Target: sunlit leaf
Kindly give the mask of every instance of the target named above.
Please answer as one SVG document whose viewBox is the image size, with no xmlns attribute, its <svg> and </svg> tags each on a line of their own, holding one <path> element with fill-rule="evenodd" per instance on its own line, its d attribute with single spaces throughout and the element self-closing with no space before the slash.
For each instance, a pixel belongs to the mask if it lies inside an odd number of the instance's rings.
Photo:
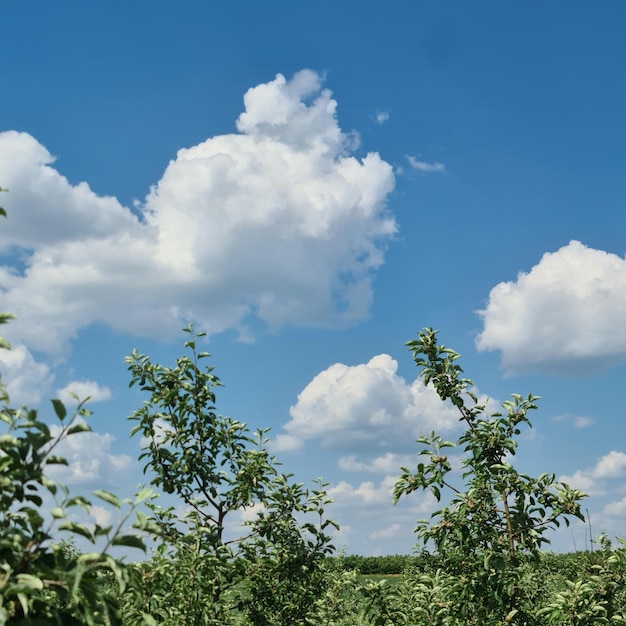
<svg viewBox="0 0 626 626">
<path fill-rule="evenodd" d="M 113 494 L 107 491 L 101 490 L 95 490 L 92 494 L 105 502 L 112 505 L 118 509 L 122 506 L 119 498 Z"/>
</svg>

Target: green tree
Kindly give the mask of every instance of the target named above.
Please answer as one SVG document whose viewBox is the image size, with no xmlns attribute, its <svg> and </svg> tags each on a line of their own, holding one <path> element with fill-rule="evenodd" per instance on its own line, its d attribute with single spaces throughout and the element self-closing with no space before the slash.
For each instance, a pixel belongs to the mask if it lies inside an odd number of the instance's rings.
<svg viewBox="0 0 626 626">
<path fill-rule="evenodd" d="M 426 447 L 419 452 L 424 459 L 413 472 L 404 467 L 394 490 L 394 501 L 417 490 L 430 490 L 439 501 L 444 490 L 451 494 L 449 502 L 431 516 L 432 521 L 420 520 L 416 530 L 423 548 L 435 547 L 443 572 L 454 576 L 456 600 L 463 624 L 500 624 L 505 619 L 528 624 L 535 607 L 525 605 L 525 577 L 533 575 L 530 565 L 538 560 L 540 547 L 549 542 L 547 532 L 574 517 L 584 520 L 579 504 L 584 494 L 556 480 L 554 474 L 543 474 L 536 478 L 518 472 L 510 461 L 515 454 L 522 425 L 532 426 L 526 414 L 536 408 L 537 397 L 514 395 L 502 405 L 503 411 L 488 415 L 472 391 L 473 381 L 463 377 L 457 352 L 437 343 L 437 330 L 424 329 L 408 344 L 425 384 L 432 384 L 441 399 L 450 401 L 457 409 L 465 430 L 455 443 L 445 440 L 434 432 L 417 440 Z M 462 477 L 464 484 L 455 486 L 449 477 L 452 467 L 446 451 L 457 446 L 463 448 Z"/>
<path fill-rule="evenodd" d="M 184 345 L 189 353 L 177 359 L 173 369 L 153 363 L 150 358 L 135 351 L 127 359 L 132 378 L 130 382 L 149 394 L 149 399 L 129 418 L 136 422 L 131 434 L 140 434 L 145 442 L 139 459 L 146 462 L 144 470 L 152 473 L 152 484 L 178 497 L 188 512 L 181 518 L 172 509 L 164 510 L 153 507 L 161 533 L 161 541 L 154 559 L 143 573 L 151 600 L 153 615 L 163 623 L 190 624 L 228 624 L 236 608 L 249 615 L 255 624 L 302 624 L 314 601 L 322 592 L 322 558 L 333 550 L 328 532 L 336 524 L 324 517 L 328 500 L 322 483 L 312 490 L 292 481 L 291 476 L 280 472 L 278 462 L 267 450 L 266 430 L 251 432 L 244 423 L 216 413 L 214 389 L 221 384 L 210 366 L 202 366 L 210 354 L 197 351 L 197 344 L 202 335 L 190 326 L 184 330 L 190 336 Z M 244 509 L 257 511 L 255 518 L 248 522 L 244 532 L 236 533 L 240 514 Z M 183 574 L 187 584 L 181 594 L 169 584 L 173 576 Z"/>
</svg>

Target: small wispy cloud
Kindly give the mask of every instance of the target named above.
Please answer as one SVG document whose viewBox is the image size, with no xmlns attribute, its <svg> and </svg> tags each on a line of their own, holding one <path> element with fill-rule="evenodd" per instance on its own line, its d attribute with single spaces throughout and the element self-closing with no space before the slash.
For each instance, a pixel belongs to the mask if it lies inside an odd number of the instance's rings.
<svg viewBox="0 0 626 626">
<path fill-rule="evenodd" d="M 383 111 L 377 111 L 376 114 L 375 119 L 376 123 L 381 124 L 385 123 L 389 118 L 389 112 Z"/>
<path fill-rule="evenodd" d="M 573 425 L 574 428 L 579 429 L 588 427 L 593 425 L 595 421 L 592 417 L 588 416 L 559 415 L 552 418 L 552 421 L 559 422 L 567 422 Z"/>
<path fill-rule="evenodd" d="M 590 417 L 584 416 L 575 417 L 573 421 L 575 428 L 585 428 L 590 426 L 594 424 L 594 419 Z"/>
<path fill-rule="evenodd" d="M 415 157 L 410 155 L 406 155 L 406 158 L 409 164 L 413 169 L 424 172 L 446 172 L 445 164 L 439 162 L 429 163 L 425 161 L 422 161 Z"/>
</svg>

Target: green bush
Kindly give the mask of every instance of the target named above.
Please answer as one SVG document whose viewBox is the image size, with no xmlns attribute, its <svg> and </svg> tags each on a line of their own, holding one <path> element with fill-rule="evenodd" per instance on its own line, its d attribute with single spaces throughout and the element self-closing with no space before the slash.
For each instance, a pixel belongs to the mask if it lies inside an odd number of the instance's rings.
<svg viewBox="0 0 626 626">
<path fill-rule="evenodd" d="M 117 509 L 127 508 L 116 527 L 89 526 L 70 519 L 68 513 L 77 508 L 89 513 L 90 501 L 82 496 L 70 496 L 68 489 L 50 477 L 49 468 L 68 463 L 55 452 L 65 439 L 90 430 L 84 420 L 89 413 L 81 401 L 71 416 L 60 399 L 52 400 L 52 406 L 58 425 L 56 436 L 48 424 L 40 419 L 37 412 L 26 407 L 12 408 L 5 388 L 0 381 L 0 420 L 3 429 L 0 435 L 0 624 L 121 624 L 119 597 L 128 587 L 131 581 L 128 569 L 123 562 L 109 555 L 109 549 L 116 546 L 144 547 L 140 538 L 133 534 L 123 534 L 122 530 L 137 503 L 149 495 L 145 492 L 139 495 L 138 502 L 122 502 L 112 494 L 102 491 L 93 492 L 98 499 Z M 66 537 L 77 536 L 94 545 L 94 551 L 82 554 L 68 548 L 67 542 L 60 541 L 63 532 Z M 0 323 L 5 323 L 14 316 L 2 312 Z M 0 337 L 0 349 L 10 349 L 8 342 Z M 0 207 L 0 215 L 7 215 Z"/>
</svg>

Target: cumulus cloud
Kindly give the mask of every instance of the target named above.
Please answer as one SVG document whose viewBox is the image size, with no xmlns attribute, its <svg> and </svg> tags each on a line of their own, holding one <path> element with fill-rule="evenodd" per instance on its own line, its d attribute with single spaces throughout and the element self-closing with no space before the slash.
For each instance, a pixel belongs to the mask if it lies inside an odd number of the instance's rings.
<svg viewBox="0 0 626 626">
<path fill-rule="evenodd" d="M 624 476 L 626 469 L 626 454 L 618 451 L 611 451 L 600 459 L 594 468 L 592 474 L 594 478 L 614 478 Z"/>
<path fill-rule="evenodd" d="M 620 518 L 625 516 L 626 512 L 626 498 L 622 498 L 621 500 L 617 501 L 611 502 L 604 506 L 603 510 L 603 514 L 609 517 L 615 517 Z"/>
<path fill-rule="evenodd" d="M 388 539 L 393 537 L 397 535 L 401 528 L 401 525 L 397 523 L 393 523 L 385 528 L 377 530 L 371 533 L 369 538 L 373 540 L 384 539 Z"/>
<path fill-rule="evenodd" d="M 295 436 L 284 434 L 278 434 L 275 438 L 271 439 L 270 444 L 269 444 L 272 451 L 281 451 L 286 452 L 295 451 L 301 449 L 304 444 L 303 440 Z"/>
<path fill-rule="evenodd" d="M 372 301 L 372 276 L 384 260 L 385 247 L 396 231 L 396 224 L 385 203 L 395 184 L 392 167 L 373 152 L 359 160 L 350 154 L 355 138 L 342 132 L 337 120 L 335 101 L 316 73 L 304 70 L 287 81 L 280 73 L 274 80 L 250 89 L 244 96 L 245 111 L 237 119 L 238 133 L 216 136 L 190 148 L 180 150 L 134 214 L 114 198 L 97 196 L 85 182 L 74 186 L 53 167 L 54 157 L 30 135 L 16 132 L 0 133 L 0 165 L 4 184 L 11 189 L 4 203 L 10 218 L 1 232 L 0 249 L 19 255 L 20 262 L 0 269 L 3 307 L 18 314 L 18 321 L 10 326 L 10 335 L 55 355 L 63 351 L 79 329 L 95 322 L 142 335 L 160 336 L 192 318 L 211 333 L 234 328 L 247 335 L 246 319 L 254 315 L 273 328 L 288 325 L 345 326 L 365 317 Z"/>
<path fill-rule="evenodd" d="M 574 474 L 561 476 L 559 480 L 567 483 L 572 487 L 580 490 L 591 495 L 605 495 L 604 485 L 607 480 L 626 477 L 626 454 L 622 452 L 613 450 L 609 452 L 600 458 L 594 466 L 581 470 L 577 470 Z"/>
<path fill-rule="evenodd" d="M 53 167 L 55 157 L 31 135 L 23 132 L 9 131 L 0 133 L 0 168 L 4 180 L 3 185 L 11 192 L 3 196 L 3 206 L 9 210 L 9 219 L 3 222 L 0 231 L 0 250 L 16 246 L 31 250 L 50 245 L 57 246 L 84 238 L 108 238 L 114 233 L 137 231 L 139 224 L 138 219 L 114 198 L 96 195 L 84 181 L 74 186 Z"/>
<path fill-rule="evenodd" d="M 54 378 L 46 364 L 37 361 L 25 345 L 14 345 L 12 350 L 0 350 L 0 371 L 3 383 L 9 395 L 12 405 L 36 405 L 42 398 L 49 391 Z"/>
<path fill-rule="evenodd" d="M 80 401 L 89 398 L 89 403 L 105 401 L 111 398 L 111 392 L 109 388 L 105 386 L 101 386 L 97 383 L 93 381 L 72 381 L 63 388 L 57 391 L 57 395 L 64 403 L 69 404 L 76 403 L 76 395 Z"/>
<path fill-rule="evenodd" d="M 402 498 L 396 506 L 391 506 L 393 498 L 393 487 L 398 477 L 390 475 L 376 481 L 349 482 L 341 481 L 329 487 L 328 494 L 333 500 L 333 504 L 327 507 L 328 515 L 339 523 L 342 532 L 336 537 L 338 544 L 349 534 L 350 549 L 359 554 L 389 553 L 388 543 L 378 544 L 373 541 L 393 539 L 405 545 L 410 545 L 415 542 L 413 531 L 417 519 L 426 517 L 440 506 L 430 492 L 417 492 L 406 498 Z M 353 525 L 354 520 L 360 520 L 359 524 Z"/>
<path fill-rule="evenodd" d="M 50 471 L 51 477 L 69 485 L 77 485 L 100 486 L 105 485 L 116 486 L 127 473 L 133 462 L 130 456 L 122 454 L 113 454 L 111 450 L 115 437 L 108 433 L 85 432 L 72 435 L 61 441 L 54 452 L 67 459 L 69 466 L 51 466 Z M 51 434 L 56 437 L 60 431 L 60 426 L 52 425 Z"/>
<path fill-rule="evenodd" d="M 353 366 L 337 363 L 316 375 L 299 395 L 297 403 L 290 409 L 291 419 L 284 427 L 287 432 L 285 440 L 277 439 L 277 448 L 282 441 L 289 444 L 282 449 L 294 449 L 302 441 L 318 437 L 326 447 L 350 449 L 359 448 L 373 450 L 388 448 L 403 449 L 414 445 L 415 439 L 435 429 L 442 431 L 450 430 L 458 421 L 458 413 L 453 407 L 441 402 L 434 389 L 424 386 L 419 378 L 409 385 L 397 372 L 398 363 L 387 354 L 381 354 L 372 358 L 368 363 Z M 343 464 L 352 463 L 349 457 Z M 383 457 L 388 463 L 391 457 Z"/>
<path fill-rule="evenodd" d="M 384 111 L 377 111 L 375 119 L 378 124 L 382 124 L 388 120 L 390 116 L 388 112 Z"/>
<path fill-rule="evenodd" d="M 485 310 L 479 312 L 483 320 L 484 328 L 477 338 L 476 345 L 479 350 L 501 350 L 502 365 L 510 373 L 538 370 L 563 374 L 592 374 L 626 360 L 626 329 L 624 312 L 626 308 L 626 261 L 617 255 L 590 248 L 577 241 L 572 241 L 554 253 L 546 253 L 530 272 L 519 274 L 516 281 L 502 282 L 492 289 Z"/>
<path fill-rule="evenodd" d="M 410 155 L 406 155 L 406 158 L 411 168 L 423 172 L 445 172 L 446 170 L 445 165 L 441 163 L 437 162 L 433 163 L 429 163 L 425 161 L 420 160 L 415 157 Z"/>
<path fill-rule="evenodd" d="M 401 467 L 410 467 L 417 464 L 415 455 L 401 455 L 389 452 L 384 455 L 377 457 L 368 462 L 364 462 L 357 460 L 357 456 L 353 454 L 339 459 L 338 464 L 339 468 L 345 471 L 352 472 L 363 472 L 384 474 L 388 474 L 399 471 Z"/>
<path fill-rule="evenodd" d="M 598 487 L 591 473 L 579 470 L 570 475 L 563 475 L 559 477 L 559 481 L 567 483 L 571 487 L 579 490 L 587 494 L 594 495 L 601 495 L 604 493 Z"/>
<path fill-rule="evenodd" d="M 328 489 L 328 495 L 338 506 L 345 507 L 353 506 L 356 504 L 365 504 L 372 505 L 389 504 L 393 498 L 393 490 L 397 477 L 391 476 L 387 476 L 377 485 L 371 481 L 364 481 L 355 487 L 352 484 L 345 481 L 341 481 Z"/>
</svg>

